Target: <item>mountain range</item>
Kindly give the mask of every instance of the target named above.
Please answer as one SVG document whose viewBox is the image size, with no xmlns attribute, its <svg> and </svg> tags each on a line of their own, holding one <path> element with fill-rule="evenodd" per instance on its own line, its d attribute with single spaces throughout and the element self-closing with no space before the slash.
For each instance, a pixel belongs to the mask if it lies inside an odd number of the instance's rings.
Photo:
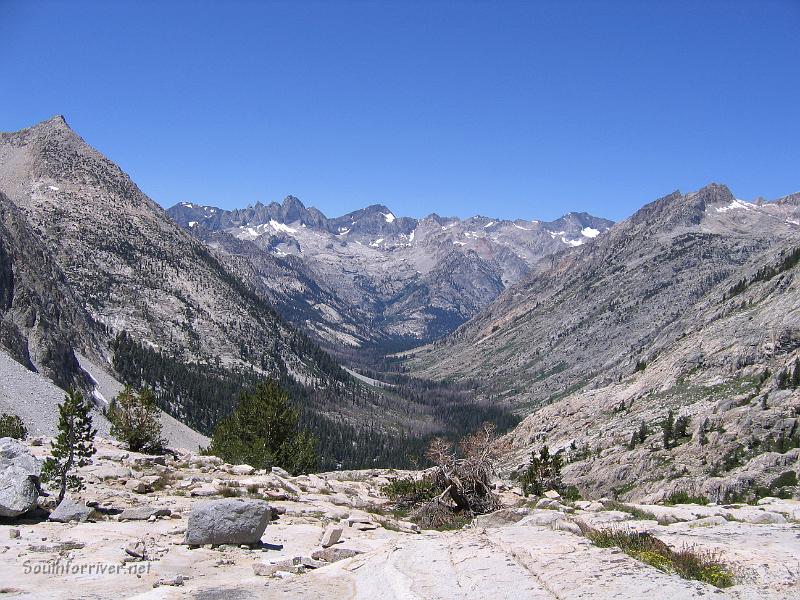
<svg viewBox="0 0 800 600">
<path fill-rule="evenodd" d="M 775 482 L 792 481 L 800 462 L 800 391 L 784 383 L 797 370 L 800 353 L 800 193 L 756 205 L 737 199 L 725 185 L 712 184 L 688 195 L 676 192 L 648 204 L 592 242 L 540 261 L 526 280 L 508 290 L 486 310 L 446 338 L 406 354 L 409 369 L 423 377 L 479 381 L 480 393 L 497 405 L 507 405 L 528 416 L 506 439 L 508 472 L 527 464 L 530 452 L 544 444 L 567 453 L 566 477 L 588 495 L 661 499 L 673 492 L 685 492 L 722 501 L 752 499 L 754 495 L 793 494 Z M 666 438 L 673 419 L 682 419 L 686 431 L 678 439 Z"/>
<path fill-rule="evenodd" d="M 93 395 L 100 411 L 121 384 L 152 386 L 164 411 L 205 435 L 233 408 L 240 392 L 266 376 L 278 379 L 302 409 L 303 422 L 321 438 L 324 467 L 410 464 L 433 435 L 457 436 L 489 419 L 502 425 L 501 462 L 507 476 L 515 475 L 544 444 L 564 453 L 564 478 L 584 495 L 660 499 L 673 492 L 692 492 L 721 501 L 796 493 L 800 458 L 800 193 L 772 201 L 744 202 L 722 183 L 657 199 L 618 223 L 578 212 L 552 222 L 430 216 L 420 219 L 404 217 L 378 204 L 332 219 L 294 198 L 232 210 L 184 202 L 165 210 L 144 194 L 119 167 L 88 145 L 59 116 L 24 130 L 0 134 L 0 351 L 31 375 L 65 388 L 73 384 Z M 24 413 L 18 391 L 29 384 L 6 385 L 20 370 L 3 368 L 2 407 L 18 407 L 32 426 L 39 420 L 34 410 Z"/>
<path fill-rule="evenodd" d="M 357 348 L 378 346 L 383 349 L 414 346 L 445 335 L 489 305 L 505 289 L 524 278 L 538 259 L 569 247 L 579 246 L 611 228 L 613 222 L 584 213 L 571 213 L 553 222 L 517 220 L 511 221 L 478 216 L 463 220 L 432 214 L 422 219 L 399 217 L 384 205 L 375 205 L 331 219 L 315 208 L 306 208 L 300 200 L 289 195 L 282 203 L 256 204 L 243 209 L 229 210 L 183 202 L 168 209 L 168 214 L 195 237 L 232 256 L 246 256 L 257 265 L 263 290 L 283 317 L 308 331 L 323 343 Z"/>
</svg>

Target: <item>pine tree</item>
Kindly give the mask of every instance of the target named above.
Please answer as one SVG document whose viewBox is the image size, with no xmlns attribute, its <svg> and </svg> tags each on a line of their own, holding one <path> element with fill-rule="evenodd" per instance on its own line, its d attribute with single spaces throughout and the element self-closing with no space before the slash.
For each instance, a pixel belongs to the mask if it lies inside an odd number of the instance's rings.
<svg viewBox="0 0 800 600">
<path fill-rule="evenodd" d="M 686 438 L 690 437 L 690 434 L 688 432 L 688 428 L 690 421 L 690 417 L 686 416 L 681 416 L 676 419 L 675 423 L 674 434 L 674 439 L 677 441 Z"/>
<path fill-rule="evenodd" d="M 674 415 L 671 409 L 666 419 L 662 425 L 663 435 L 663 444 L 665 449 L 669 449 L 671 445 L 672 441 L 674 437 L 674 428 L 675 424 Z"/>
<path fill-rule="evenodd" d="M 776 379 L 776 384 L 779 389 L 785 389 L 788 387 L 790 378 L 789 379 L 788 368 L 785 368 L 778 372 Z"/>
<path fill-rule="evenodd" d="M 648 433 L 648 429 L 646 424 L 643 420 L 640 425 L 640 426 L 638 434 L 639 442 L 643 444 L 646 440 Z"/>
<path fill-rule="evenodd" d="M 560 453 L 550 454 L 548 446 L 544 445 L 540 450 L 538 456 L 534 450 L 531 455 L 530 463 L 519 479 L 522 484 L 523 492 L 526 496 L 530 494 L 538 496 L 551 489 L 558 491 L 563 489 L 560 473 L 562 466 L 562 458 Z"/>
<path fill-rule="evenodd" d="M 73 473 L 74 469 L 87 465 L 91 457 L 96 451 L 94 440 L 97 430 L 92 428 L 91 404 L 84 399 L 80 391 L 71 388 L 65 396 L 64 402 L 59 405 L 59 414 L 58 435 L 52 443 L 51 457 L 46 460 L 42 469 L 42 480 L 55 482 L 58 486 L 59 492 L 57 500 L 58 505 L 63 500 L 67 490 L 79 491 L 83 486 L 81 478 Z"/>
<path fill-rule="evenodd" d="M 19 416 L 5 413 L 0 416 L 0 437 L 10 437 L 14 439 L 23 440 L 27 437 L 27 429 Z"/>
<path fill-rule="evenodd" d="M 705 418 L 700 428 L 700 432 L 699 441 L 702 447 L 708 444 L 707 432 L 710 426 L 709 418 Z"/>
<path fill-rule="evenodd" d="M 791 387 L 796 388 L 800 387 L 800 357 L 797 357 L 794 362 L 793 374 L 791 380 Z"/>
<path fill-rule="evenodd" d="M 146 387 L 137 394 L 130 386 L 126 386 L 112 402 L 108 412 L 108 418 L 111 424 L 111 434 L 118 439 L 126 443 L 132 452 L 161 452 L 165 443 L 161 436 L 162 427 L 159 412 L 152 391 Z"/>
<path fill-rule="evenodd" d="M 288 394 L 281 389 L 276 382 L 270 380 L 257 386 L 253 393 L 245 393 L 233 413 L 221 421 L 215 430 L 208 451 L 230 463 L 245 463 L 257 468 L 269 468 L 273 466 L 280 466 L 293 473 L 306 473 L 316 468 L 318 461 L 316 449 L 317 440 L 306 431 L 299 431 L 299 410 L 290 404 Z"/>
</svg>

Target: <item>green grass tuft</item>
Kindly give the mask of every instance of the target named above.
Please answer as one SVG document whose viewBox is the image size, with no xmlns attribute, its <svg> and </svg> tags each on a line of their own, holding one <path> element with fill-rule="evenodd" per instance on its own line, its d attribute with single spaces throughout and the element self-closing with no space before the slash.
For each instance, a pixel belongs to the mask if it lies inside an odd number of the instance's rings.
<svg viewBox="0 0 800 600">
<path fill-rule="evenodd" d="M 694 496 L 685 491 L 677 491 L 674 492 L 664 499 L 664 504 L 669 506 L 679 504 L 692 504 L 707 505 L 710 501 L 704 496 Z"/>
<path fill-rule="evenodd" d="M 734 585 L 735 581 L 733 574 L 716 554 L 687 547 L 680 550 L 674 550 L 660 540 L 648 533 L 616 529 L 596 529 L 579 521 L 582 532 L 596 546 L 605 548 L 617 547 L 633 558 L 667 573 L 674 573 L 685 579 L 701 581 L 719 588 L 725 588 Z"/>
</svg>

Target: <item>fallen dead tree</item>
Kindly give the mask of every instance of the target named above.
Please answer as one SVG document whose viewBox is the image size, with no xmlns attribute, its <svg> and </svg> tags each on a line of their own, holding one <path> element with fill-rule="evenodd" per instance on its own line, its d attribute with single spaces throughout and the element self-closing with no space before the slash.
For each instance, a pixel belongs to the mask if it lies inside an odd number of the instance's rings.
<svg viewBox="0 0 800 600">
<path fill-rule="evenodd" d="M 422 527 L 440 529 L 471 518 L 477 515 L 494 511 L 500 507 L 499 498 L 492 492 L 491 481 L 495 474 L 493 465 L 495 434 L 494 425 L 484 424 L 479 431 L 466 437 L 459 443 L 457 452 L 453 444 L 441 438 L 434 438 L 425 455 L 436 466 L 424 476 L 430 490 L 435 490 L 438 494 L 417 504 L 410 517 Z"/>
</svg>

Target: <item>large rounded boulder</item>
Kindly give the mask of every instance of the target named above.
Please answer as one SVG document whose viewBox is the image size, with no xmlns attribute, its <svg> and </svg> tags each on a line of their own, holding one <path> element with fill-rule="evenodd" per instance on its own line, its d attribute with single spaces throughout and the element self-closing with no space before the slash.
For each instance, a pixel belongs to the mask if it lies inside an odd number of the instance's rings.
<svg viewBox="0 0 800 600">
<path fill-rule="evenodd" d="M 236 545 L 254 545 L 258 544 L 271 518 L 271 509 L 268 503 L 262 500 L 242 499 L 231 498 L 200 502 L 193 506 L 189 516 L 185 539 L 185 543 L 191 546 L 210 544 L 215 545 L 229 544 Z"/>
<path fill-rule="evenodd" d="M 41 467 L 40 462 L 31 454 L 26 445 L 12 438 L 0 438 L 0 517 L 16 517 L 36 508 L 39 492 L 39 479 Z"/>
</svg>

